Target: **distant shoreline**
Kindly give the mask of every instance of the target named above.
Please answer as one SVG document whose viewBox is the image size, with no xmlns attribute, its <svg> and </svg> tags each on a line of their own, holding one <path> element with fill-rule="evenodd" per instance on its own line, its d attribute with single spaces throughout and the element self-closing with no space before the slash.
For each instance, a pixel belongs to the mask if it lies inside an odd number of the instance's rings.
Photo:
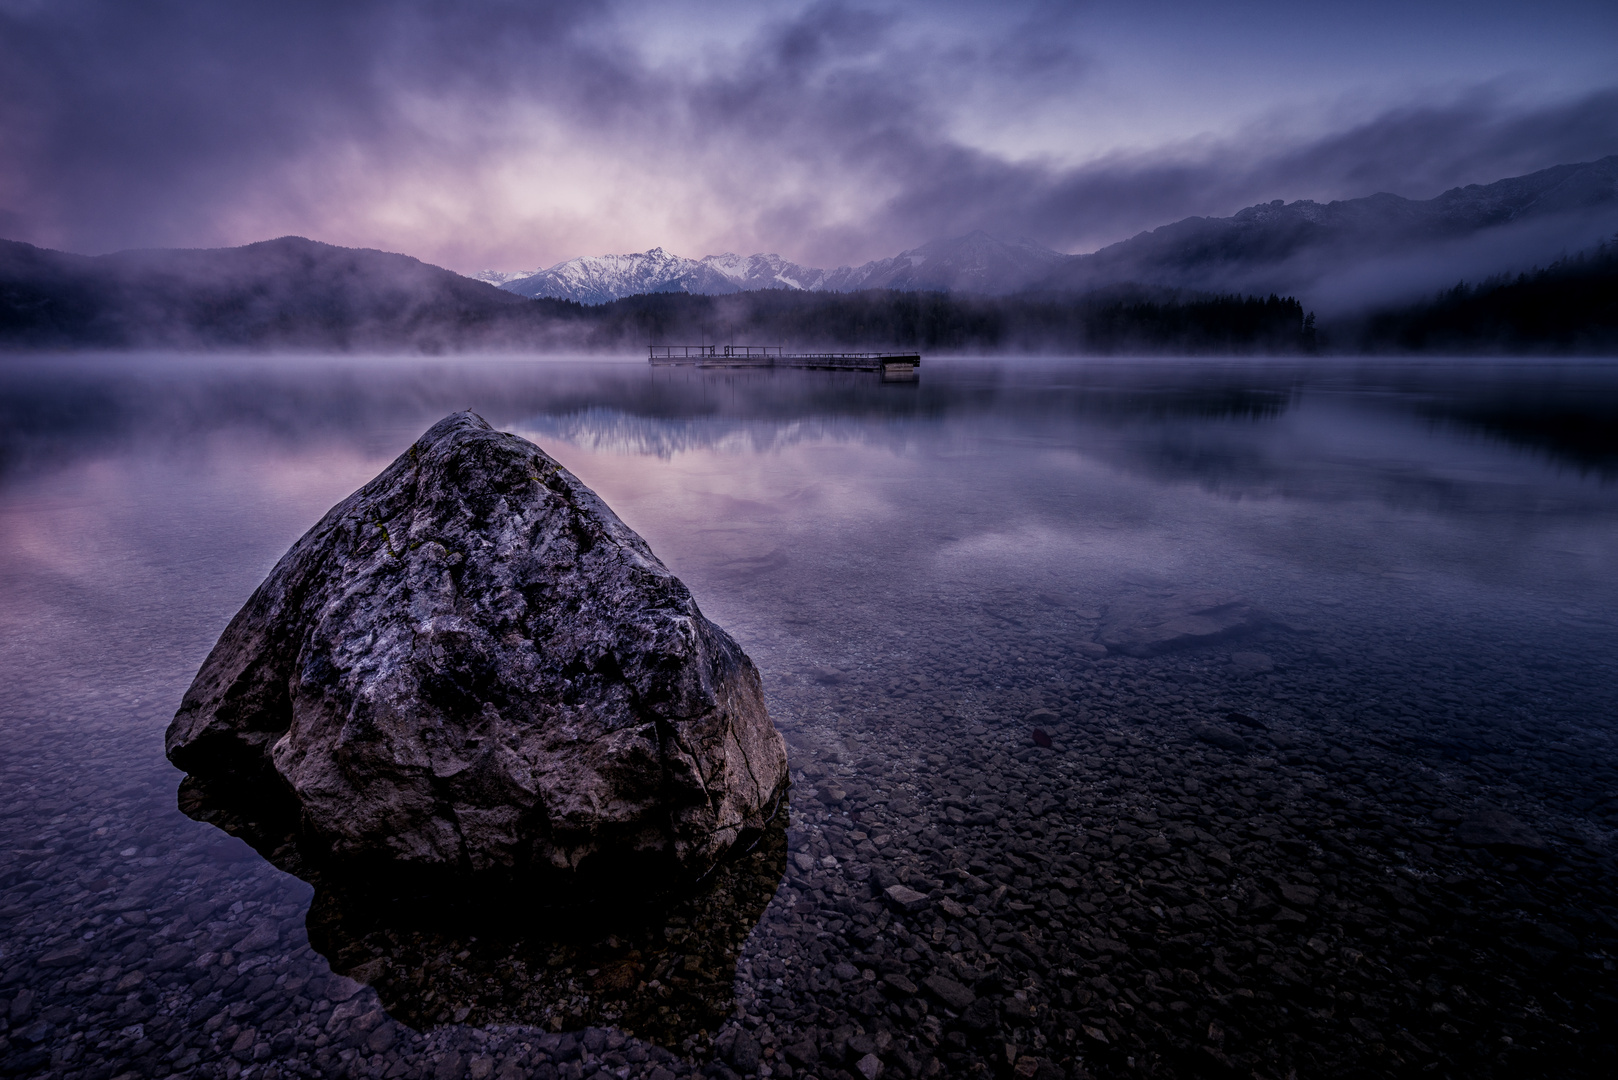
<svg viewBox="0 0 1618 1080">
<path fill-rule="evenodd" d="M 0 350 L 12 352 L 164 350 L 448 355 L 473 353 L 624 354 L 658 344 L 693 341 L 781 346 L 791 350 L 912 350 L 934 355 L 1548 355 L 1618 356 L 1618 246 L 1607 244 L 1532 273 L 1457 286 L 1429 299 L 1320 322 L 1295 297 L 1223 294 L 1125 284 L 1079 293 L 1023 293 L 1005 296 L 888 289 L 841 293 L 775 289 L 724 294 L 650 293 L 593 305 L 554 299 L 528 299 L 404 256 L 284 238 L 230 250 L 134 252 L 90 258 L 0 241 Z"/>
</svg>

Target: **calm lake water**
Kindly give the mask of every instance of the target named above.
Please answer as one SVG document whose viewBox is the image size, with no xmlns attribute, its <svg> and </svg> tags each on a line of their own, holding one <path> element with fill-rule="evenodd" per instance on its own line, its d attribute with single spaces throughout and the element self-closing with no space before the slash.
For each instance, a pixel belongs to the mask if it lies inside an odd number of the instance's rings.
<svg viewBox="0 0 1618 1080">
<path fill-rule="evenodd" d="M 919 385 L 881 385 L 872 374 L 655 369 L 633 362 L 149 358 L 5 360 L 0 387 L 0 1072 L 107 1080 L 117 1076 L 631 1077 L 906 1077 L 1610 1075 L 1618 949 L 1618 367 L 1609 363 L 928 360 Z M 793 764 L 792 823 L 707 893 L 645 925 L 576 929 L 368 908 L 276 869 L 238 840 L 180 813 L 162 733 L 199 664 L 234 613 L 296 538 L 446 413 L 466 407 L 540 445 L 604 497 L 756 661 Z"/>
</svg>

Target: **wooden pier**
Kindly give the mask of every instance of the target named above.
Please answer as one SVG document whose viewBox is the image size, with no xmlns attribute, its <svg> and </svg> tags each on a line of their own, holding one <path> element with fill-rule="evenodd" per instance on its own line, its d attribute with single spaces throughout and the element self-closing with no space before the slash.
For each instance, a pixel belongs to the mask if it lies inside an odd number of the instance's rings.
<svg viewBox="0 0 1618 1080">
<path fill-rule="evenodd" d="M 916 381 L 921 360 L 919 353 L 883 352 L 818 353 L 786 353 L 782 347 L 767 346 L 671 345 L 649 346 L 649 361 L 652 365 L 739 368 L 792 368 L 871 372 L 879 373 L 883 381 Z"/>
</svg>

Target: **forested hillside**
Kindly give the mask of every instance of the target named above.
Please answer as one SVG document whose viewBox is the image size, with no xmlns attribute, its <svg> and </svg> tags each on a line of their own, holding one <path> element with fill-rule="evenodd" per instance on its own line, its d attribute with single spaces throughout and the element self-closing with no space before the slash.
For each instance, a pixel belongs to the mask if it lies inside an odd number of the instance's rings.
<svg viewBox="0 0 1618 1080">
<path fill-rule="evenodd" d="M 917 349 L 929 352 L 1292 353 L 1312 347 L 1305 315 L 1297 301 L 1120 288 L 1088 294 L 993 297 L 959 293 L 881 290 L 846 293 L 764 290 L 717 296 L 654 292 L 593 306 L 562 300 L 529 300 L 402 255 L 341 248 L 289 236 L 232 250 L 131 252 L 92 258 L 0 241 L 0 348 L 38 350 L 162 348 L 389 352 L 556 351 L 638 352 L 650 344 L 729 343 L 840 350 Z"/>
<path fill-rule="evenodd" d="M 1345 337 L 1356 351 L 1467 354 L 1526 354 L 1611 355 L 1618 352 L 1618 243 L 1618 238 L 1594 250 L 1515 277 L 1496 277 L 1472 286 L 1463 282 L 1429 301 L 1374 313 Z"/>
</svg>

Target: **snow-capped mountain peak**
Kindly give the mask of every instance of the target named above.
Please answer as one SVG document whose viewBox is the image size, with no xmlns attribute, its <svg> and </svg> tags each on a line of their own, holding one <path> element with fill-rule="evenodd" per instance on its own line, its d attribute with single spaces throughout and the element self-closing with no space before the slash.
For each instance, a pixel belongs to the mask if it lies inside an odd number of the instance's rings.
<svg viewBox="0 0 1618 1080">
<path fill-rule="evenodd" d="M 829 271 L 793 263 L 774 253 L 742 256 L 729 252 L 693 260 L 674 255 L 659 247 L 640 253 L 574 258 L 533 274 L 512 277 L 489 272 L 478 277 L 524 296 L 566 298 L 589 304 L 604 303 L 630 295 L 663 292 L 719 294 L 766 289 L 833 291 L 876 288 L 952 290 L 991 293 L 1012 292 L 1042 278 L 1067 256 L 1026 240 L 1005 240 L 978 231 L 955 239 L 935 241 L 891 258 Z"/>
<path fill-rule="evenodd" d="M 1549 258 L 1611 235 L 1618 222 L 1618 155 L 1596 161 L 1559 166 L 1489 184 L 1453 188 L 1432 199 L 1412 200 L 1388 193 L 1329 202 L 1275 200 L 1247 207 L 1226 218 L 1188 217 L 1086 255 L 1065 255 L 1026 238 L 997 236 L 981 231 L 935 240 L 884 259 L 826 270 L 794 264 L 774 253 L 743 256 L 730 252 L 688 260 L 657 247 L 640 253 L 571 259 L 530 275 L 485 271 L 475 277 L 522 296 L 567 298 L 594 305 L 637 294 L 667 292 L 719 294 L 766 289 L 843 292 L 868 289 L 927 290 L 1002 295 L 1032 289 L 1055 293 L 1085 292 L 1119 284 L 1208 291 L 1305 292 L 1325 276 L 1388 277 L 1370 261 L 1425 245 L 1455 249 L 1432 264 L 1447 276 L 1476 275 L 1499 262 L 1499 271 L 1526 257 Z M 1507 244 L 1507 227 L 1522 234 Z M 1476 237 L 1475 250 L 1456 248 Z"/>
<path fill-rule="evenodd" d="M 542 271 L 539 270 L 511 271 L 501 271 L 484 269 L 471 275 L 475 280 L 502 287 L 511 282 L 522 280 Z"/>
</svg>

